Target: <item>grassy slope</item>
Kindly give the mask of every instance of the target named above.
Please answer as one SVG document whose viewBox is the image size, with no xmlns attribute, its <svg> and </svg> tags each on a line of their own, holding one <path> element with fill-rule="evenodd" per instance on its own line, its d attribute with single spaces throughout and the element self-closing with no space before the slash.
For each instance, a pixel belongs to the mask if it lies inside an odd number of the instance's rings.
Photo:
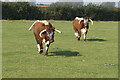
<svg viewBox="0 0 120 80">
<path fill-rule="evenodd" d="M 109 78 L 107 77 L 112 78 L 118 77 L 118 25 L 117 23 L 107 22 L 94 22 L 93 26 L 90 25 L 90 28 L 87 37 L 87 41 L 85 44 L 83 41 L 83 35 L 80 42 L 76 41 L 72 25 L 72 22 L 68 21 L 50 21 L 55 27 L 63 32 L 62 34 L 55 33 L 55 41 L 50 47 L 49 51 L 49 55 L 48 57 L 44 56 L 45 52 L 41 55 L 40 56 L 37 52 L 37 48 L 33 32 L 29 32 L 28 29 L 34 21 L 3 21 L 2 27 L 3 35 L 2 34 L 3 38 L 2 37 L 3 43 L 3 73 L 3 78 L 54 78 Z"/>
</svg>

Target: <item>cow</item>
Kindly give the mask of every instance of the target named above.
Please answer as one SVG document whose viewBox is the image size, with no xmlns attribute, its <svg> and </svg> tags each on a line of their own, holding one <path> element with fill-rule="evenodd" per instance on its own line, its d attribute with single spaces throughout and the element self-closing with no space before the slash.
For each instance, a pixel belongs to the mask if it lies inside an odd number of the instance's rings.
<svg viewBox="0 0 120 80">
<path fill-rule="evenodd" d="M 57 33 L 61 33 L 62 32 L 56 29 L 55 30 L 55 26 L 54 28 L 51 23 L 45 20 L 41 21 L 38 20 L 34 22 L 29 29 L 30 32 L 33 28 L 34 35 L 37 43 L 38 50 L 38 54 L 39 52 L 41 54 L 43 51 L 43 43 L 44 43 L 46 47 L 46 51 L 45 55 L 48 56 L 48 49 L 50 45 L 50 44 L 54 42 L 54 31 L 59 32 Z"/>
<path fill-rule="evenodd" d="M 93 26 L 93 22 L 90 18 L 86 17 L 82 18 L 76 17 L 73 21 L 73 27 L 75 35 L 77 40 L 80 41 L 81 33 L 84 34 L 84 42 L 86 42 L 86 35 L 88 31 L 89 27 L 89 20 L 92 24 Z"/>
</svg>

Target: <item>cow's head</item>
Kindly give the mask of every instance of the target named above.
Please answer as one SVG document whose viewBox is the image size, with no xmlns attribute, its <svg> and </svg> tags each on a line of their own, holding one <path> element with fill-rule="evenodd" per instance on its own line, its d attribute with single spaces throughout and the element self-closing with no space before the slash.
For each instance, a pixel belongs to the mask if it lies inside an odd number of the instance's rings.
<svg viewBox="0 0 120 80">
<path fill-rule="evenodd" d="M 45 33 L 46 33 L 47 41 L 48 39 L 50 43 L 54 42 L 54 31 L 59 32 L 57 33 L 61 33 L 62 32 L 56 29 L 55 28 L 55 27 L 50 28 L 49 26 L 48 28 L 41 31 L 40 33 L 40 37 L 42 37 L 42 34 Z"/>
<path fill-rule="evenodd" d="M 48 37 L 50 41 L 50 43 L 54 42 L 54 34 L 55 28 L 53 26 L 52 28 L 48 27 L 47 34 Z"/>
<path fill-rule="evenodd" d="M 85 18 L 78 18 L 80 19 L 79 24 L 82 22 L 84 22 L 84 26 L 88 26 L 89 22 L 91 22 L 93 26 L 93 22 L 90 18 L 86 17 L 83 17 Z"/>
<path fill-rule="evenodd" d="M 92 24 L 93 26 L 93 22 L 90 18 L 86 17 L 83 19 L 84 21 L 85 26 L 88 26 L 89 22 L 89 20 Z"/>
</svg>

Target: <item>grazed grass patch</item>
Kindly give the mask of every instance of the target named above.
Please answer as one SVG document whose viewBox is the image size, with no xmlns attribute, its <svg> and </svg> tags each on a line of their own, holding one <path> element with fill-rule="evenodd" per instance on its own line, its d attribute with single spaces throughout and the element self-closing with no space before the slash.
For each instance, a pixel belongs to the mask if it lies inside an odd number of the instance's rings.
<svg viewBox="0 0 120 80">
<path fill-rule="evenodd" d="M 88 32 L 87 38 L 87 42 L 85 44 L 83 40 L 83 36 L 82 34 L 81 41 L 76 41 L 74 34 L 72 23 L 72 21 L 58 21 L 50 20 L 53 26 L 62 31 L 62 34 L 55 33 L 55 41 L 50 47 L 49 51 L 49 55 L 48 57 L 44 56 L 45 54 L 45 50 L 44 48 L 44 53 L 40 55 L 40 54 L 37 53 L 37 45 L 34 37 L 33 32 L 28 31 L 29 28 L 34 21 L 12 21 L 7 20 L 9 21 L 3 21 L 2 28 L 3 33 L 2 34 L 2 41 L 3 45 L 2 48 L 3 52 L 2 56 L 3 62 L 3 66 L 2 64 L 3 70 L 2 69 L 3 74 L 2 77 L 5 78 L 114 78 L 118 77 L 118 25 L 117 23 L 105 22 L 104 23 L 98 22 L 94 22 L 93 26 L 92 27 L 90 23 L 90 28 Z"/>
</svg>

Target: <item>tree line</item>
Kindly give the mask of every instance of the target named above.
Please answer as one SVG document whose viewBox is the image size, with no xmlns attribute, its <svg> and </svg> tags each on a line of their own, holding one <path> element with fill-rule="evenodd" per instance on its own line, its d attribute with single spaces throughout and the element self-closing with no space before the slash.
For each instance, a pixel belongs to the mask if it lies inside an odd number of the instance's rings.
<svg viewBox="0 0 120 80">
<path fill-rule="evenodd" d="M 119 17 L 120 9 L 120 8 L 110 7 L 106 7 L 101 5 L 97 6 L 93 4 L 89 4 L 85 6 L 75 6 L 67 4 L 62 4 L 56 3 L 49 5 L 51 6 L 45 7 L 39 7 L 31 5 L 27 2 L 2 2 L 2 19 L 9 20 L 19 20 L 23 19 L 28 20 L 51 20 L 49 19 L 58 20 L 73 20 L 76 16 L 79 17 L 89 17 L 94 20 L 99 21 L 116 21 L 120 20 L 120 15 Z"/>
</svg>

